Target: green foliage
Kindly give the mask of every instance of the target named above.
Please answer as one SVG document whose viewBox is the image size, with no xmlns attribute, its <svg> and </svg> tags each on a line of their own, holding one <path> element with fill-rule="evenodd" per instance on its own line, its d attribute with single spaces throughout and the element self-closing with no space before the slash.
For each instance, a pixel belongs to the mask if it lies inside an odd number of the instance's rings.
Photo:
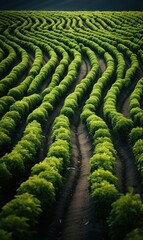
<svg viewBox="0 0 143 240">
<path fill-rule="evenodd" d="M 62 176 L 58 173 L 56 169 L 55 169 L 51 166 L 49 166 L 48 161 L 44 161 L 40 163 L 33 166 L 31 175 L 37 175 L 41 178 L 43 178 L 52 183 L 56 190 L 57 191 L 61 187 L 62 183 Z"/>
<path fill-rule="evenodd" d="M 4 163 L 0 163 L 0 186 L 4 187 L 4 189 L 6 185 L 7 186 L 10 182 L 12 178 L 12 174 L 11 173 L 8 169 L 5 163 L 3 162 Z"/>
<path fill-rule="evenodd" d="M 9 110 L 10 105 L 12 105 L 15 101 L 15 99 L 13 97 L 9 96 L 2 96 L 4 97 L 0 98 L 0 116 L 1 116 Z"/>
<path fill-rule="evenodd" d="M 110 156 L 109 156 L 105 153 L 98 153 L 94 155 L 93 155 L 90 160 L 91 171 L 97 170 L 99 168 L 106 170 L 107 170 L 114 173 L 115 165 L 115 161 L 114 157 Z"/>
<path fill-rule="evenodd" d="M 94 188 L 94 183 L 101 183 L 102 181 L 106 181 L 110 183 L 110 184 L 114 184 L 117 188 L 117 177 L 114 176 L 110 171 L 102 169 L 103 168 L 98 168 L 97 170 L 93 171 L 90 175 L 88 179 L 91 187 L 91 192 L 92 190 L 92 184 L 93 186 L 93 190 Z"/>
<path fill-rule="evenodd" d="M 33 121 L 34 120 L 35 120 L 40 123 L 42 124 L 46 122 L 48 119 L 48 114 L 45 108 L 41 106 L 39 107 L 32 111 L 34 112 L 30 113 L 27 119 L 28 124 L 29 123 Z"/>
<path fill-rule="evenodd" d="M 23 178 L 24 177 L 25 169 L 23 161 L 21 158 L 21 154 L 17 153 L 19 152 L 15 152 L 11 154 L 7 154 L 7 153 L 2 157 L 1 162 L 5 163 L 9 172 L 11 173 L 13 177 L 17 179 L 17 181 Z"/>
<path fill-rule="evenodd" d="M 11 237 L 12 233 L 9 233 L 2 229 L 0 229 L 0 239 L 3 240 L 12 240 L 12 235 Z"/>
<path fill-rule="evenodd" d="M 8 135 L 14 132 L 16 127 L 16 126 L 21 119 L 21 118 L 19 114 L 17 111 L 10 111 L 6 113 L 3 117 L 0 122 L 0 130 L 1 130 L 7 134 Z"/>
<path fill-rule="evenodd" d="M 106 218 L 109 214 L 111 210 L 111 204 L 119 198 L 119 194 L 118 191 L 115 186 L 107 181 L 104 180 L 101 182 L 100 183 L 96 182 L 92 184 L 91 195 L 94 201 L 94 205 L 95 211 L 98 215 L 103 217 Z"/>
<path fill-rule="evenodd" d="M 135 127 L 137 128 L 133 128 L 130 133 L 129 135 L 129 139 L 132 145 L 133 147 L 134 145 L 139 139 L 143 139 L 143 128 L 139 127 Z"/>
<path fill-rule="evenodd" d="M 142 240 L 143 238 L 143 228 L 137 228 L 127 234 L 124 239 L 125 240 Z"/>
<path fill-rule="evenodd" d="M 2 151 L 4 149 L 8 148 L 8 147 L 11 143 L 11 139 L 7 134 L 2 131 L 1 130 L 0 137 L 0 151 Z"/>
<path fill-rule="evenodd" d="M 18 195 L 12 200 L 3 206 L 2 210 L 0 214 L 0 219 L 5 218 L 11 215 L 15 215 L 19 217 L 23 217 L 27 218 L 27 222 L 31 225 L 33 226 L 37 223 L 39 215 L 40 215 L 41 211 L 40 205 L 40 201 L 32 195 L 26 192 L 26 193 L 19 195 Z"/>
<path fill-rule="evenodd" d="M 17 193 L 21 195 L 22 194 L 27 192 L 28 193 L 33 195 L 39 200 L 41 204 L 42 210 L 48 210 L 51 206 L 55 200 L 55 190 L 52 183 L 50 182 L 49 182 L 43 178 L 41 178 L 38 176 L 34 175 L 34 176 L 29 177 L 29 179 L 21 184 L 17 191 Z"/>
<path fill-rule="evenodd" d="M 27 102 L 25 101 L 16 101 L 10 108 L 11 111 L 15 111 L 19 112 L 19 114 L 23 117 L 27 115 L 29 111 L 29 106 Z"/>
<path fill-rule="evenodd" d="M 69 163 L 70 155 L 69 151 L 69 147 L 68 143 L 64 140 L 58 140 L 54 142 L 51 146 L 48 153 L 48 157 L 50 157 L 54 156 L 58 158 L 63 158 L 64 166 L 65 168 Z"/>
<path fill-rule="evenodd" d="M 143 223 L 143 205 L 140 196 L 136 194 L 135 195 L 132 193 L 128 193 L 125 195 L 120 197 L 117 201 L 112 204 L 112 209 L 109 217 L 108 224 L 110 228 L 111 234 L 112 239 L 115 239 L 122 240 L 126 235 L 127 234 L 134 229 L 137 228 L 141 227 Z"/>
<path fill-rule="evenodd" d="M 74 114 L 75 114 L 73 109 L 70 107 L 64 106 L 61 111 L 61 115 L 62 114 L 66 116 L 70 119 L 73 118 Z"/>
<path fill-rule="evenodd" d="M 133 127 L 133 123 L 131 119 L 129 119 L 121 118 L 117 120 L 116 124 L 113 129 L 115 132 L 116 133 L 120 136 L 124 138 L 126 135 L 127 137 L 129 133 Z"/>
<path fill-rule="evenodd" d="M 59 139 L 64 140 L 66 140 L 70 145 L 71 139 L 71 133 L 69 129 L 62 127 L 57 128 L 59 129 L 54 130 L 52 136 L 52 140 L 55 141 Z"/>
<path fill-rule="evenodd" d="M 59 158 L 58 156 L 58 158 L 54 156 L 50 157 L 47 157 L 43 160 L 46 161 L 48 165 L 55 169 L 59 172 L 62 172 L 63 168 L 63 158 Z"/>
<path fill-rule="evenodd" d="M 14 214 L 1 219 L 0 224 L 0 228 L 7 232 L 12 234 L 12 239 L 17 240 L 23 240 L 27 239 L 32 240 L 32 235 L 31 233 L 29 224 L 27 223 L 28 219 L 24 217 L 19 217 Z"/>
</svg>

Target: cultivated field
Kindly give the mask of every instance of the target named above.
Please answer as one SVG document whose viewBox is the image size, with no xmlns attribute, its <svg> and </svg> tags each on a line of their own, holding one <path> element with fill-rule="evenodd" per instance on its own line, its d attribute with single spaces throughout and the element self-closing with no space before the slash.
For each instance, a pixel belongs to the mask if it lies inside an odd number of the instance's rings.
<svg viewBox="0 0 143 240">
<path fill-rule="evenodd" d="M 143 188 L 142 184 L 143 178 L 143 12 L 84 12 L 0 11 L 0 18 L 0 209 L 0 240 L 55 240 L 99 240 L 103 239 L 124 240 L 143 240 Z"/>
</svg>

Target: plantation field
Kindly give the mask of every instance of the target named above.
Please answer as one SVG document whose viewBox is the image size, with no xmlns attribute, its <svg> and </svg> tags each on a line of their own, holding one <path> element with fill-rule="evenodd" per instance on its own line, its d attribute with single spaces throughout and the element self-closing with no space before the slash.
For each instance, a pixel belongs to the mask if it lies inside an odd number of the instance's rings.
<svg viewBox="0 0 143 240">
<path fill-rule="evenodd" d="M 119 240 L 141 240 L 143 235 L 143 145 L 143 12 L 94 12 L 0 11 L 0 18 L 0 240 L 23 240 L 30 239 L 52 240 L 56 239 L 67 240 L 94 240 L 108 239 Z"/>
</svg>

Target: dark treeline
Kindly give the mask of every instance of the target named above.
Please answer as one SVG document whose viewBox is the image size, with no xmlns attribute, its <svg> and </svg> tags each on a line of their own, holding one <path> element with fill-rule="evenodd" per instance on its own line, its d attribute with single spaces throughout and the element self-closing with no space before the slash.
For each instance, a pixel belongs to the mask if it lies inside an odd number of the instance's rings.
<svg viewBox="0 0 143 240">
<path fill-rule="evenodd" d="M 98 11 L 96 10 L 103 11 L 142 11 L 143 9 L 143 1 L 141 0 L 136 1 L 136 0 L 108 0 L 59 0 L 61 1 L 53 0 L 43 0 L 41 1 L 37 0 L 33 0 L 29 1 L 21 0 L 17 1 L 17 0 L 12 1 L 8 0 L 1 0 L 0 9 L 1 10 L 62 10 L 66 11 L 70 10 L 75 11 L 79 11 L 83 10 L 88 11 Z"/>
</svg>

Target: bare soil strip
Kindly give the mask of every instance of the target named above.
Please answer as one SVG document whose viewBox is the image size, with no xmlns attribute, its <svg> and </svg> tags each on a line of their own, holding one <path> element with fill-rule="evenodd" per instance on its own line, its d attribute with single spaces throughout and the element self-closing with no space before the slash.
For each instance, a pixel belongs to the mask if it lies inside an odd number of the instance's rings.
<svg viewBox="0 0 143 240">
<path fill-rule="evenodd" d="M 76 161 L 77 149 L 77 142 L 78 144 L 78 149 L 79 155 L 78 159 L 79 163 L 79 173 L 77 177 L 77 183 L 75 187 L 75 189 L 73 193 L 73 196 L 71 196 L 71 201 L 67 210 L 63 221 L 62 232 L 62 233 L 59 239 L 65 240 L 67 239 L 72 240 L 87 239 L 95 239 L 96 232 L 96 228 L 94 216 L 93 211 L 94 213 L 93 204 L 91 203 L 91 199 L 88 192 L 88 179 L 87 179 L 90 173 L 89 158 L 90 160 L 91 154 L 91 144 L 87 134 L 82 123 L 80 122 L 77 129 L 77 138 L 76 140 L 76 135 L 73 139 L 73 145 L 72 152 L 75 159 Z"/>
</svg>

